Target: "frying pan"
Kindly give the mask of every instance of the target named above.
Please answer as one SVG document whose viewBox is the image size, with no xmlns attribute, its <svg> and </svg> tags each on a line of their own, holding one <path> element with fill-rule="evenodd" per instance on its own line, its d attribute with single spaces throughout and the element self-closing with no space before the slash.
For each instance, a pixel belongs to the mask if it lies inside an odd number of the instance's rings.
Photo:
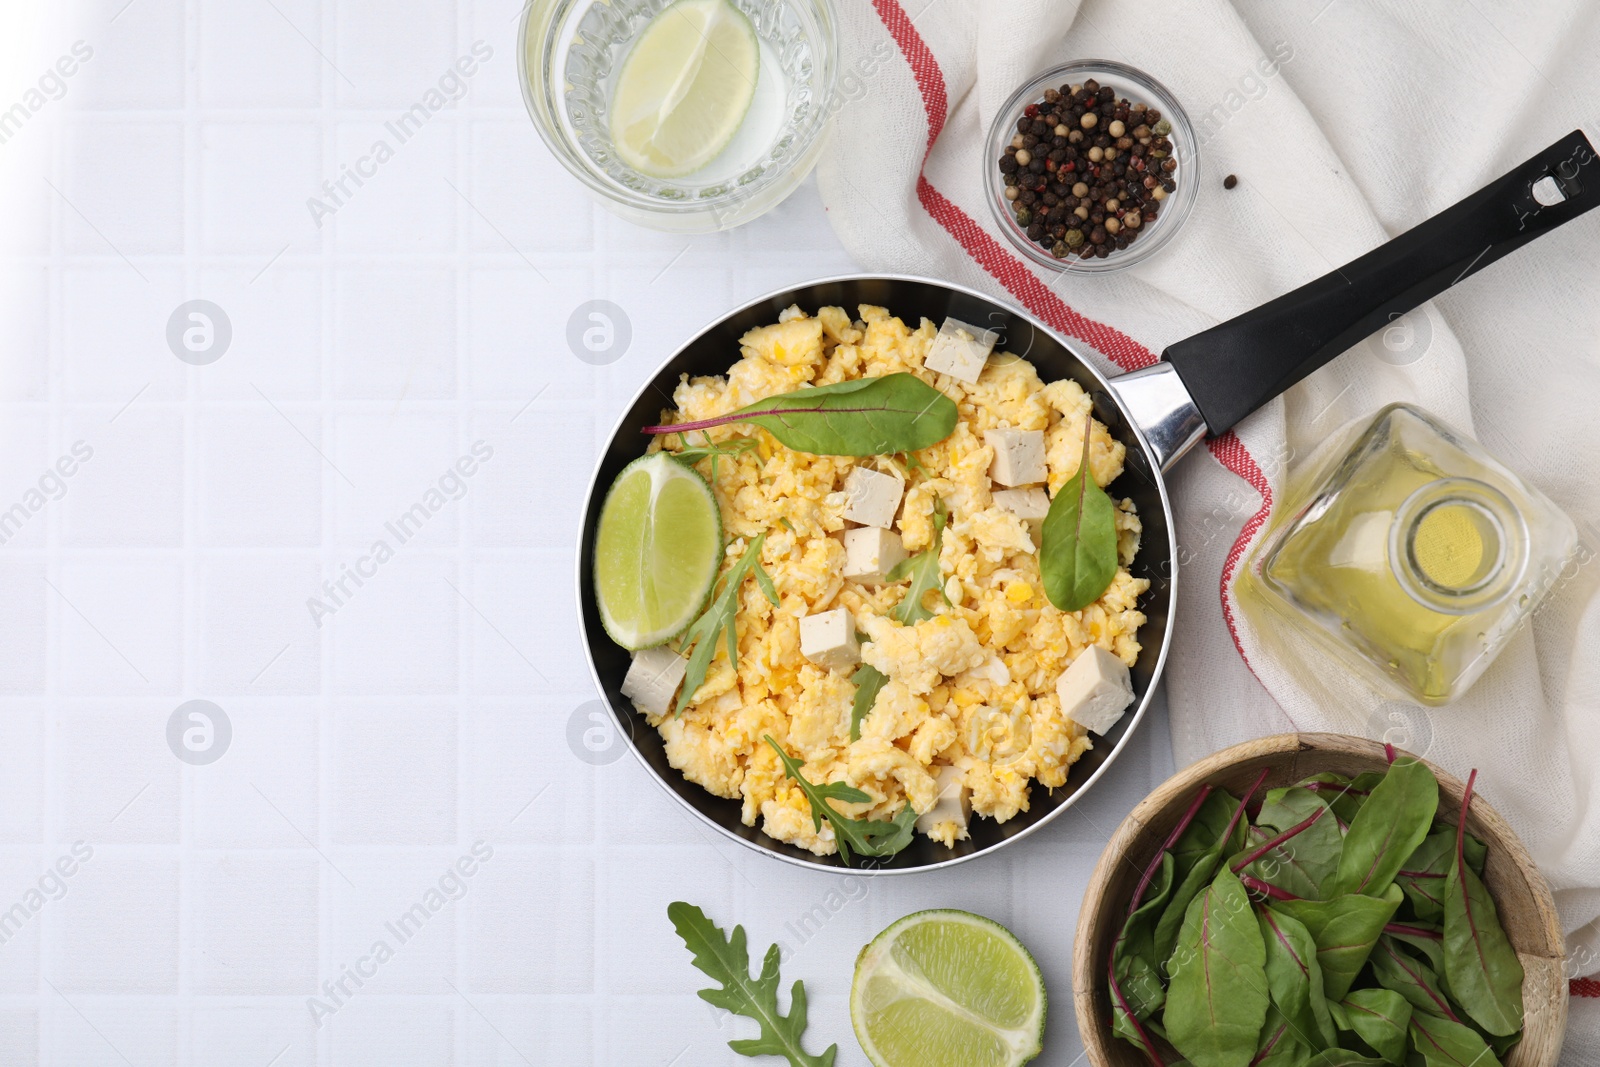
<svg viewBox="0 0 1600 1067">
<path fill-rule="evenodd" d="M 646 450 L 641 428 L 656 423 L 680 376 L 723 375 L 737 358 L 741 334 L 774 321 L 785 307 L 880 305 L 909 323 L 951 317 L 999 331 L 1002 349 L 1032 360 L 1044 382 L 1072 378 L 1094 399 L 1095 415 L 1126 448 L 1125 469 L 1112 492 L 1133 499 L 1144 526 L 1142 545 L 1130 571 L 1152 583 L 1139 603 L 1148 620 L 1140 635 L 1144 647 L 1130 674 L 1136 699 L 1130 712 L 1073 765 L 1065 788 L 1032 788 L 1030 809 L 1003 824 L 974 816 L 969 838 L 950 849 L 921 835 L 890 861 L 869 861 L 874 871 L 899 872 L 947 866 L 989 852 L 1027 835 L 1062 812 L 1108 770 L 1146 711 L 1169 649 L 1178 587 L 1177 544 L 1163 472 L 1207 434 L 1218 435 L 1319 367 L 1391 321 L 1537 237 L 1600 204 L 1600 165 L 1588 140 L 1576 130 L 1483 189 L 1360 258 L 1254 310 L 1169 347 L 1159 363 L 1110 379 L 1065 341 L 1027 313 L 966 288 L 929 278 L 859 274 L 817 281 L 757 298 L 708 326 L 669 357 L 621 416 L 596 467 L 585 504 L 576 581 L 582 630 L 593 678 L 634 753 L 661 785 L 697 819 L 748 848 L 804 866 L 848 870 L 836 856 L 817 857 L 741 823 L 739 801 L 715 797 L 669 765 L 660 734 L 647 726 L 619 691 L 631 656 L 605 636 L 591 585 L 595 528 L 606 491 L 622 468 Z"/>
</svg>

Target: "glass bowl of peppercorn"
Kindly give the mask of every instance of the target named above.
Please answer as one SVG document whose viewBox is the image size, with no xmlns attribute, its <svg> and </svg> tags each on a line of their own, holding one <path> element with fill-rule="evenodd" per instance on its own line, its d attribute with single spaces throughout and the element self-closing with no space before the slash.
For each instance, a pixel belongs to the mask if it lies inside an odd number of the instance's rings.
<svg viewBox="0 0 1600 1067">
<path fill-rule="evenodd" d="M 1045 71 L 1017 90 L 999 111 L 989 133 L 989 156 L 985 163 L 986 192 L 998 227 L 1027 258 L 1050 269 L 1080 272 L 1110 272 L 1142 261 L 1167 243 L 1181 226 L 1193 204 L 1197 188 L 1198 146 L 1190 121 L 1169 90 L 1145 73 L 1111 60 L 1082 60 Z"/>
</svg>

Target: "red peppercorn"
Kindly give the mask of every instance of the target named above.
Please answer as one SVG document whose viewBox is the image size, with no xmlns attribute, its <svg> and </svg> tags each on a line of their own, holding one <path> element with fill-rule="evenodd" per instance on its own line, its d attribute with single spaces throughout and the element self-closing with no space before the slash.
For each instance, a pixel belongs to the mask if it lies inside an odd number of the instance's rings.
<svg viewBox="0 0 1600 1067">
<path fill-rule="evenodd" d="M 1024 114 L 1030 118 L 1032 118 L 1038 115 L 1039 109 L 1036 104 L 1031 104 L 1024 108 Z"/>
</svg>

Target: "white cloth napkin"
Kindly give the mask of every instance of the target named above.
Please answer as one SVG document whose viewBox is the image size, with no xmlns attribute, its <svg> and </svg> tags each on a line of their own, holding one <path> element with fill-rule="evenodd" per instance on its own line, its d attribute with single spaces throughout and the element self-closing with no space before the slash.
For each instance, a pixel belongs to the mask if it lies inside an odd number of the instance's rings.
<svg viewBox="0 0 1600 1067">
<path fill-rule="evenodd" d="M 934 275 L 973 285 L 1026 308 L 1105 357 L 1104 370 L 1141 366 L 1171 343 L 1323 274 L 1456 201 L 1579 125 L 1600 135 L 1600 18 L 1580 0 L 1525 4 L 1504 0 L 1188 0 L 1172 4 L 1055 0 L 880 0 L 842 6 L 844 106 L 819 179 L 835 228 L 867 268 Z M 1180 465 L 1172 481 L 1184 569 L 1174 652 L 1167 671 L 1177 764 L 1251 737 L 1298 729 L 1381 735 L 1462 775 L 1479 767 L 1479 792 L 1515 825 L 1553 886 L 1569 938 L 1571 976 L 1600 972 L 1600 799 L 1593 794 L 1600 766 L 1600 605 L 1592 566 L 1564 584 L 1464 700 L 1435 711 L 1382 702 L 1324 669 L 1325 687 L 1297 682 L 1237 609 L 1233 586 L 1237 561 L 1265 525 L 1297 460 L 1338 427 L 1399 399 L 1414 402 L 1469 433 L 1553 498 L 1577 520 L 1589 556 L 1600 549 L 1600 503 L 1591 480 L 1600 429 L 1591 412 L 1600 383 L 1600 212 L 1546 236 L 1410 317 L 1411 334 L 1357 347 Z M 1148 263 L 1110 276 L 1051 276 L 1031 270 L 998 234 L 983 196 L 986 131 L 1000 105 L 1023 80 L 1050 65 L 1093 56 L 1145 69 L 1170 88 L 1202 130 L 1200 196 L 1182 234 Z M 1600 1030 L 1596 1000 L 1575 996 L 1566 1063 L 1593 1063 Z"/>
</svg>

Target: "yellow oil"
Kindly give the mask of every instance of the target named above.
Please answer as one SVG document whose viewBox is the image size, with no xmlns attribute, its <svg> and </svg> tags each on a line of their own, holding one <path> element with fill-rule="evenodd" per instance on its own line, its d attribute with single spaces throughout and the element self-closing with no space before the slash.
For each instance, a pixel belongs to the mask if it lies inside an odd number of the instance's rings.
<svg viewBox="0 0 1600 1067">
<path fill-rule="evenodd" d="M 1417 523 L 1412 543 L 1412 553 L 1419 570 L 1437 586 L 1452 590 L 1469 588 L 1482 573 L 1486 552 L 1485 538 L 1480 516 L 1470 507 L 1453 502 L 1430 509 Z"/>
<path fill-rule="evenodd" d="M 1263 564 L 1262 579 L 1270 586 L 1289 591 L 1302 609 L 1336 623 L 1347 639 L 1400 684 L 1429 700 L 1445 699 L 1448 682 L 1443 653 L 1452 636 L 1471 628 L 1472 622 L 1419 603 L 1395 578 L 1390 563 L 1389 541 L 1396 510 L 1416 490 L 1437 477 L 1412 456 L 1390 455 L 1341 492 L 1318 520 L 1304 524 Z"/>
<path fill-rule="evenodd" d="M 1285 647 L 1272 628 L 1282 623 L 1259 617 L 1264 608 L 1311 636 L 1381 692 L 1427 704 L 1445 704 L 1474 681 L 1532 599 L 1513 595 L 1528 584 L 1530 552 L 1528 516 L 1556 533 L 1548 549 L 1564 552 L 1571 523 L 1471 442 L 1407 405 L 1395 405 L 1383 412 L 1352 440 L 1331 444 L 1332 458 L 1292 479 L 1274 523 L 1245 568 L 1237 588 L 1241 607 L 1255 619 L 1265 641 Z"/>
</svg>

